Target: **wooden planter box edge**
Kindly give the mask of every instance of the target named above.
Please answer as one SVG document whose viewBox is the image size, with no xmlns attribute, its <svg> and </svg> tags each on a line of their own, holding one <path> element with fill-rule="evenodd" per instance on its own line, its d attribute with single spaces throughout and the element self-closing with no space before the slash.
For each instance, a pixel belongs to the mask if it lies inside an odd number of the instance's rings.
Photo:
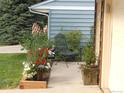
<svg viewBox="0 0 124 93">
<path fill-rule="evenodd" d="M 47 84 L 48 86 L 47 81 L 33 81 L 25 80 L 21 80 L 19 84 L 19 88 L 22 89 L 34 89 L 47 88 Z"/>
</svg>

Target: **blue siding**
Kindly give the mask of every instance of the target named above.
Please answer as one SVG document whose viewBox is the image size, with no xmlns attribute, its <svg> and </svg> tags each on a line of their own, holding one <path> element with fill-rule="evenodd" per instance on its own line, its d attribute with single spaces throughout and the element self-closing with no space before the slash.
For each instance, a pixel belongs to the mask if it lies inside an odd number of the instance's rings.
<svg viewBox="0 0 124 93">
<path fill-rule="evenodd" d="M 89 2 L 90 1 L 95 1 L 93 0 L 55 0 L 58 1 L 77 1 L 77 2 L 81 1 L 85 1 Z"/>
<path fill-rule="evenodd" d="M 78 29 L 82 30 L 81 31 L 83 30 L 84 31 L 90 31 L 91 29 L 91 27 L 81 26 L 74 27 L 70 26 L 71 27 L 67 26 L 69 27 L 65 26 L 64 29 L 68 31 L 69 29 L 69 31 L 73 29 L 73 30 Z M 53 30 L 56 31 L 61 30 L 63 28 L 59 26 L 56 26 L 56 27 L 55 26 L 51 27 L 52 32 Z"/>
<path fill-rule="evenodd" d="M 50 38 L 52 38 L 58 33 L 63 32 L 61 33 L 73 30 L 80 30 L 82 34 L 82 36 L 81 43 L 83 44 L 89 40 L 90 38 L 90 34 L 92 27 L 93 25 L 94 27 L 94 10 L 51 10 L 50 19 Z"/>
<path fill-rule="evenodd" d="M 29 8 L 32 8 L 32 10 L 37 10 L 35 11 L 43 12 L 44 14 L 44 10 L 49 10 L 49 18 L 48 22 L 49 32 L 48 34 L 49 38 L 53 38 L 57 33 L 70 31 L 75 30 L 75 31 L 77 30 L 81 31 L 82 35 L 82 39 L 81 40 L 82 44 L 83 44 L 89 40 L 91 36 L 91 30 L 94 25 L 94 21 L 95 7 L 95 0 L 49 0 L 45 1 L 43 3 L 37 4 Z"/>
<path fill-rule="evenodd" d="M 44 5 L 55 6 L 94 6 L 95 4 L 95 0 L 56 0 L 54 2 L 50 2 L 50 3 Z"/>
<path fill-rule="evenodd" d="M 70 10 L 69 13 L 72 14 L 85 14 L 83 15 L 88 14 L 94 14 L 94 11 L 90 10 L 88 11 L 86 10 L 82 11 L 80 10 L 76 11 Z M 68 11 L 63 10 L 59 11 L 61 10 L 56 10 L 52 11 L 53 14 L 57 14 L 55 13 L 60 14 L 68 14 Z"/>
<path fill-rule="evenodd" d="M 73 18 L 94 18 L 94 15 L 90 14 L 82 15 L 84 14 L 59 14 L 55 13 L 57 14 L 53 14 L 52 13 L 51 18 L 67 18 L 65 19 L 70 18 L 72 19 Z M 69 12 L 69 11 L 68 10 L 68 12 Z"/>
</svg>

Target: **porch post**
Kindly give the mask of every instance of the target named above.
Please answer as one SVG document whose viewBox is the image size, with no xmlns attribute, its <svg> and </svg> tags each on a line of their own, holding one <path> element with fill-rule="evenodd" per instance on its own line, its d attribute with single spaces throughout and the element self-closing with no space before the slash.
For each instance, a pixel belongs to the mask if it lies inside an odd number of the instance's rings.
<svg viewBox="0 0 124 93">
<path fill-rule="evenodd" d="M 108 84 L 109 74 L 110 66 L 111 50 L 111 36 L 112 32 L 111 23 L 111 12 L 112 0 L 98 0 L 96 1 L 97 3 L 97 12 L 96 16 L 97 14 L 96 21 L 96 45 L 95 43 L 96 47 L 96 55 L 99 56 L 98 59 L 100 71 L 99 80 L 100 84 L 99 82 L 100 88 L 104 89 L 108 88 Z"/>
<path fill-rule="evenodd" d="M 100 54 L 101 52 L 100 62 L 101 66 L 100 67 L 101 71 L 100 69 L 100 83 L 101 81 L 100 86 L 102 89 L 107 89 L 108 87 L 109 74 L 110 66 L 111 52 L 111 37 L 112 33 L 111 18 L 111 11 L 112 13 L 111 8 L 112 4 L 112 0 L 104 0 L 104 13 L 101 15 L 104 15 L 103 20 L 103 22 L 102 27 L 103 25 L 102 31 L 104 31 L 99 33 L 102 33 L 102 39 L 101 37 L 102 41 L 101 45 L 100 49 L 101 47 L 101 51 Z"/>
</svg>

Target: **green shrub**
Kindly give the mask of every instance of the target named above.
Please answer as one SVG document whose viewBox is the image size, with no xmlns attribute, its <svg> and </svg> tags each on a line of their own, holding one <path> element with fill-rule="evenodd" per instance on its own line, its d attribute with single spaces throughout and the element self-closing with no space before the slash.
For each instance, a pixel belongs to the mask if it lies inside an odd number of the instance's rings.
<svg viewBox="0 0 124 93">
<path fill-rule="evenodd" d="M 73 30 L 73 31 L 66 32 L 63 34 L 65 34 L 68 45 L 69 49 L 73 51 L 75 51 L 79 50 L 80 46 L 81 34 L 81 32 L 77 30 Z"/>
<path fill-rule="evenodd" d="M 41 2 L 41 0 L 0 0 L 0 45 L 11 45 L 18 44 L 20 39 L 26 32 L 30 32 L 32 27 L 32 23 L 37 20 L 36 19 L 37 17 L 38 23 L 39 21 L 42 25 L 47 23 L 46 17 L 44 16 L 38 15 L 31 13 L 30 12 L 28 8 L 30 6 L 39 2 Z"/>
<path fill-rule="evenodd" d="M 95 50 L 93 46 L 93 43 L 92 42 L 88 42 L 86 46 L 83 47 L 83 60 L 86 64 L 87 67 L 88 65 L 88 67 L 95 64 L 96 60 Z"/>
<path fill-rule="evenodd" d="M 47 33 L 36 33 L 32 35 L 33 34 L 29 33 L 25 35 L 20 42 L 24 49 L 28 50 L 28 61 L 34 62 L 34 60 L 35 62 L 38 57 L 39 53 L 39 48 L 48 48 L 49 46 Z"/>
<path fill-rule="evenodd" d="M 37 33 L 33 34 L 29 33 L 25 35 L 24 36 L 21 40 L 20 42 L 23 47 L 27 50 L 35 50 L 39 48 L 43 48 L 48 47 L 48 38 L 47 33 Z"/>
</svg>

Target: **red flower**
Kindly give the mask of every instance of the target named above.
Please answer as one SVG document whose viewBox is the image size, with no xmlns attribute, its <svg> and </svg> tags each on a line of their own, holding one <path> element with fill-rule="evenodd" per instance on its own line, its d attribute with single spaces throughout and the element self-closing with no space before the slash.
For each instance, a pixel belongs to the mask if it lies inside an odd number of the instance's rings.
<svg viewBox="0 0 124 93">
<path fill-rule="evenodd" d="M 44 48 L 40 49 L 38 58 L 36 62 L 35 63 L 35 64 L 39 64 L 40 59 L 45 51 L 46 51 L 46 56 L 42 59 L 41 63 L 43 66 L 46 62 L 46 58 L 48 55 L 48 48 Z"/>
<path fill-rule="evenodd" d="M 38 59 L 35 63 L 35 64 L 39 64 L 39 60 Z"/>
<path fill-rule="evenodd" d="M 40 51 L 39 56 L 40 57 L 43 55 L 44 49 L 43 47 Z"/>
<path fill-rule="evenodd" d="M 46 56 L 42 61 L 41 65 L 42 64 L 43 66 L 46 62 Z"/>
</svg>

